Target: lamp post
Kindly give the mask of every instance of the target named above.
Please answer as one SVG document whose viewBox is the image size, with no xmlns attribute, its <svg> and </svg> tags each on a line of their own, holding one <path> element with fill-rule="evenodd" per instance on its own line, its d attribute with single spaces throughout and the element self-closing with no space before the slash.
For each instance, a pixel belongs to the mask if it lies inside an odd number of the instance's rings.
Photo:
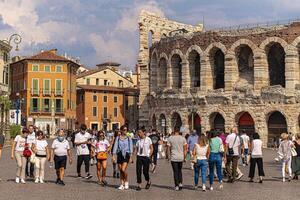
<svg viewBox="0 0 300 200">
<path fill-rule="evenodd" d="M 13 42 L 16 46 L 16 47 L 15 51 L 19 51 L 19 44 L 21 43 L 22 39 L 22 38 L 19 34 L 15 33 L 16 34 L 12 34 L 9 38 L 8 40 L 2 40 L 2 42 L 4 42 L 11 46 L 11 42 Z"/>
<path fill-rule="evenodd" d="M 19 122 L 19 114 L 21 106 L 20 103 L 21 103 L 20 100 L 20 94 L 18 93 L 16 93 L 17 98 L 16 105 L 16 123 L 18 126 Z"/>
</svg>

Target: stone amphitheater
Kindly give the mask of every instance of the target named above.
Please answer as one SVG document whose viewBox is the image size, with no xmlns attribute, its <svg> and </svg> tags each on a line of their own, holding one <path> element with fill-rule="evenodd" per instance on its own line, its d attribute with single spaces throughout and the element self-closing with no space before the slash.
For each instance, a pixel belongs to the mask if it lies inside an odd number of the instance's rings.
<svg viewBox="0 0 300 200">
<path fill-rule="evenodd" d="M 296 21 L 281 25 L 255 27 L 251 28 L 224 30 L 215 30 L 205 31 L 202 24 L 195 26 L 188 25 L 172 21 L 142 10 L 139 21 L 140 41 L 138 64 L 140 76 L 140 124 L 149 127 L 154 127 L 164 133 L 169 132 L 176 126 L 182 126 L 185 130 L 194 129 L 201 133 L 211 129 L 217 129 L 227 131 L 234 126 L 238 126 L 239 130 L 243 130 L 250 134 L 256 131 L 261 135 L 265 146 L 272 143 L 283 132 L 289 132 L 294 133 L 299 132 L 300 103 L 300 22 Z"/>
</svg>

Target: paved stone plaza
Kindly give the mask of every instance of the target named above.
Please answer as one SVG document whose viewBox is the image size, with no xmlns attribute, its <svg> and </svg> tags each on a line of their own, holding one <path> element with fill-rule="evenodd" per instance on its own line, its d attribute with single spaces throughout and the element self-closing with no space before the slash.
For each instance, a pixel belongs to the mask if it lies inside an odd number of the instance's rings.
<svg viewBox="0 0 300 200">
<path fill-rule="evenodd" d="M 33 180 L 28 180 L 26 185 L 18 184 L 14 183 L 15 171 L 15 161 L 9 158 L 9 150 L 7 147 L 4 151 L 3 158 L 0 163 L 0 176 L 3 180 L 0 184 L 0 200 L 15 200 L 28 199 L 32 200 L 53 199 L 58 199 L 63 200 L 70 199 L 74 200 L 85 199 L 175 199 L 199 199 L 203 198 L 210 199 L 278 199 L 282 199 L 287 200 L 298 199 L 297 194 L 299 194 L 300 182 L 282 183 L 280 176 L 280 166 L 272 161 L 275 155 L 275 151 L 269 150 L 265 150 L 265 160 L 264 160 L 266 176 L 263 184 L 255 183 L 247 183 L 247 177 L 248 167 L 239 166 L 245 175 L 240 181 L 233 184 L 229 184 L 225 183 L 223 191 L 217 190 L 204 192 L 200 191 L 193 191 L 193 171 L 189 170 L 189 164 L 185 164 L 183 172 L 185 186 L 183 191 L 175 192 L 173 189 L 173 181 L 171 168 L 169 163 L 165 160 L 159 160 L 159 166 L 156 174 L 151 174 L 152 182 L 152 186 L 149 191 L 143 190 L 139 192 L 135 190 L 135 164 L 129 166 L 129 179 L 131 187 L 130 191 L 117 191 L 119 180 L 111 178 L 112 170 L 111 162 L 108 168 L 108 180 L 109 186 L 104 188 L 96 184 L 95 171 L 95 167 L 91 167 L 94 176 L 91 180 L 79 179 L 75 178 L 75 164 L 68 166 L 65 182 L 67 186 L 58 186 L 54 184 L 55 176 L 54 170 L 49 168 L 47 163 L 45 176 L 47 183 L 42 185 L 33 183 Z"/>
</svg>

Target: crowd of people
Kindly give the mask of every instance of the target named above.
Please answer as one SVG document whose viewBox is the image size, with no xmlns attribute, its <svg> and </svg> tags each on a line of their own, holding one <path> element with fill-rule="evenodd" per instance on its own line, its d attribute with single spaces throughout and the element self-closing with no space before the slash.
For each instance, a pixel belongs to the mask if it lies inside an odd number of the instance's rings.
<svg viewBox="0 0 300 200">
<path fill-rule="evenodd" d="M 199 134 L 194 130 L 189 134 L 182 135 L 180 127 L 175 127 L 171 134 L 162 136 L 155 129 L 148 131 L 142 126 L 135 134 L 129 133 L 126 126 L 116 129 L 111 137 L 103 131 L 89 131 L 86 125 L 82 124 L 77 132 L 69 139 L 63 130 L 59 130 L 56 137 L 50 146 L 43 132 L 31 126 L 23 128 L 20 134 L 15 137 L 11 150 L 11 159 L 15 159 L 17 166 L 15 182 L 25 184 L 28 177 L 33 178 L 35 183 L 45 183 L 45 165 L 48 160 L 52 168 L 54 163 L 57 178 L 56 184 L 65 186 L 64 177 L 67 163 L 73 163 L 73 158 L 70 144 L 71 140 L 76 151 L 76 169 L 78 178 L 91 179 L 90 166 L 96 164 L 98 185 L 107 186 L 106 173 L 109 157 L 112 161 L 113 171 L 113 178 L 120 178 L 119 190 L 129 190 L 129 182 L 127 168 L 135 159 L 136 167 L 136 179 L 137 185 L 136 190 L 147 189 L 151 188 L 151 179 L 150 172 L 156 173 L 158 157 L 164 157 L 170 161 L 173 174 L 175 191 L 183 190 L 183 178 L 182 169 L 184 162 L 189 161 L 194 172 L 194 188 L 198 189 L 199 179 L 201 175 L 201 187 L 203 191 L 214 190 L 215 177 L 217 178 L 218 188 L 223 189 L 223 178 L 226 177 L 228 183 L 233 183 L 244 175 L 238 166 L 240 158 L 244 167 L 249 165 L 249 182 L 254 182 L 255 168 L 258 167 L 258 182 L 263 183 L 264 172 L 263 159 L 263 143 L 258 133 L 247 134 L 244 130 L 239 134 L 237 127 L 233 127 L 229 133 L 215 130 L 208 131 L 204 134 Z M 298 179 L 300 173 L 300 133 L 294 136 L 282 132 L 278 152 L 278 156 L 275 160 L 282 163 L 282 182 Z M 145 187 L 142 187 L 142 174 L 145 180 Z M 0 143 L 0 156 L 4 144 Z M 209 180 L 209 188 L 206 182 L 207 176 Z M 86 174 L 82 174 L 82 165 Z"/>
</svg>

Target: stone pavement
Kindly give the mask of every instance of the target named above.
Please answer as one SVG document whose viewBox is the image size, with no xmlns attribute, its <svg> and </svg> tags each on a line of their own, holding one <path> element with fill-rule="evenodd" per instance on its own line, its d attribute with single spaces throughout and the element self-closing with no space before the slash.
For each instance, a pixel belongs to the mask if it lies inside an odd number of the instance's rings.
<svg viewBox="0 0 300 200">
<path fill-rule="evenodd" d="M 97 172 L 94 165 L 91 170 L 94 177 L 90 180 L 80 179 L 76 179 L 75 167 L 75 163 L 67 166 L 67 170 L 65 182 L 67 186 L 59 186 L 54 184 L 55 176 L 54 170 L 49 168 L 47 163 L 45 176 L 47 183 L 42 185 L 33 183 L 33 180 L 28 180 L 26 185 L 18 184 L 14 183 L 16 165 L 14 160 L 10 159 L 9 148 L 4 148 L 3 156 L 0 162 L 0 176 L 3 180 L 0 183 L 0 200 L 21 200 L 25 199 L 32 200 L 65 200 L 70 199 L 74 200 L 85 199 L 153 199 L 199 199 L 203 198 L 210 199 L 274 199 L 278 200 L 282 199 L 287 200 L 299 199 L 300 181 L 295 181 L 283 183 L 281 181 L 280 168 L 279 164 L 274 163 L 273 159 L 276 155 L 275 151 L 269 150 L 264 150 L 264 164 L 266 176 L 263 184 L 255 183 L 248 183 L 247 180 L 248 167 L 239 166 L 245 175 L 241 180 L 233 184 L 229 184 L 225 183 L 222 191 L 218 190 L 203 192 L 201 190 L 195 191 L 193 188 L 193 172 L 189 168 L 189 163 L 185 164 L 183 172 L 184 178 L 184 190 L 178 192 L 173 190 L 173 180 L 171 166 L 166 160 L 159 160 L 159 165 L 155 174 L 151 174 L 152 182 L 152 186 L 149 191 L 143 190 L 138 192 L 134 188 L 136 184 L 135 168 L 135 164 L 129 165 L 129 181 L 132 189 L 125 191 L 117 191 L 119 180 L 112 178 L 112 166 L 109 162 L 108 171 L 108 180 L 109 186 L 104 188 L 96 184 L 95 172 Z M 214 187 L 217 188 L 217 182 Z"/>
</svg>

